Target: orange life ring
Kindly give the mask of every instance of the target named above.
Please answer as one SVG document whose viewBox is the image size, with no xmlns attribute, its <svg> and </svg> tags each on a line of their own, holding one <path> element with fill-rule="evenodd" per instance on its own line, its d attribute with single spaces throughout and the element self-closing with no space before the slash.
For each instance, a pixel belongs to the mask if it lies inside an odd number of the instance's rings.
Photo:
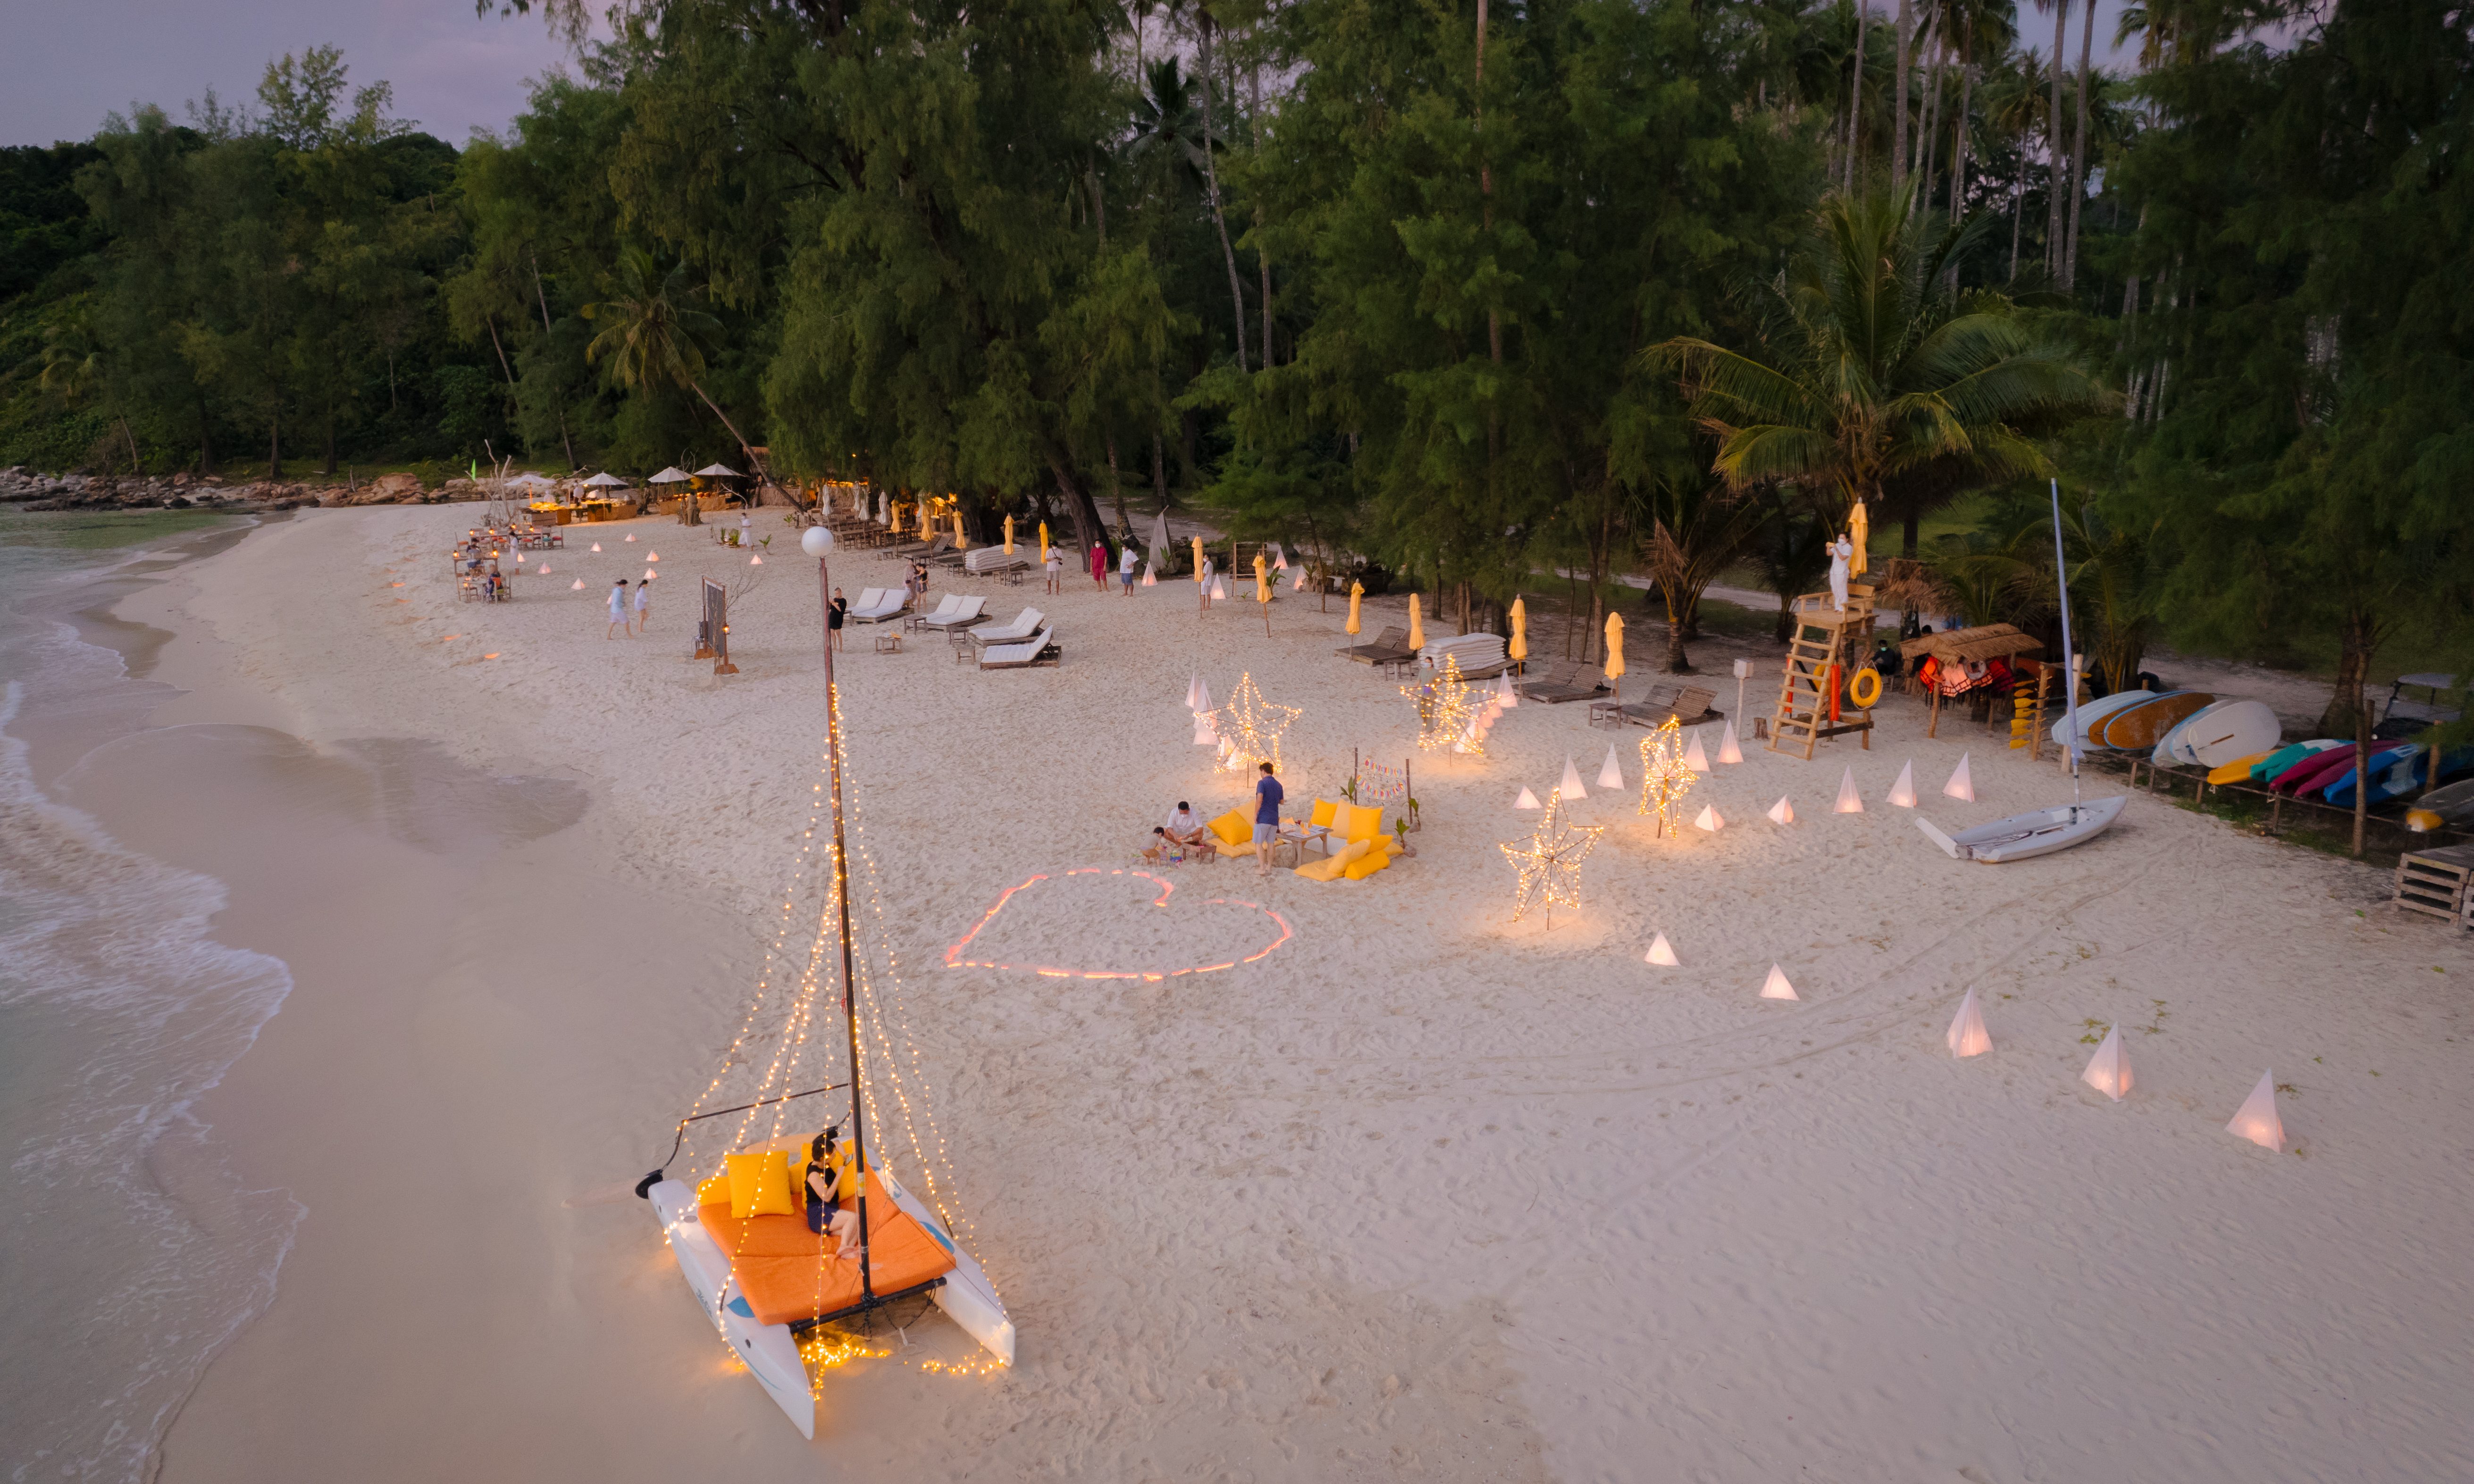
<svg viewBox="0 0 2474 1484">
<path fill-rule="evenodd" d="M 1848 686 L 1849 697 L 1858 708 L 1870 709 L 1880 702 L 1882 691 L 1882 679 L 1877 670 L 1869 666 L 1856 672 L 1852 678 Z"/>
</svg>

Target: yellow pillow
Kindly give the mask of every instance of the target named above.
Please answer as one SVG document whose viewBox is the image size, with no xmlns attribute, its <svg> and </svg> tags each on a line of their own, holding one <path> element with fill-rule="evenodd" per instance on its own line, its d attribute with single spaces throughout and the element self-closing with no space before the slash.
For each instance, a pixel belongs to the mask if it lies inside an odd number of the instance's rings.
<svg viewBox="0 0 2474 1484">
<path fill-rule="evenodd" d="M 740 1220 L 765 1214 L 793 1215 L 788 1182 L 788 1161 L 783 1151 L 764 1151 L 756 1153 L 728 1155 L 727 1161 L 733 1217 Z"/>
<path fill-rule="evenodd" d="M 725 1173 L 716 1175 L 699 1184 L 696 1188 L 696 1201 L 699 1206 L 729 1204 L 731 1199 L 729 1176 Z"/>
<path fill-rule="evenodd" d="M 1228 846 L 1250 842 L 1253 823 L 1237 810 L 1233 809 L 1209 823 L 1208 828 Z"/>
<path fill-rule="evenodd" d="M 1383 814 L 1380 808 L 1347 805 L 1341 831 L 1345 839 L 1351 841 L 1369 841 L 1382 834 Z"/>
<path fill-rule="evenodd" d="M 1329 826 L 1333 824 L 1339 805 L 1329 800 L 1316 799 L 1313 803 L 1310 822 L 1314 826 Z"/>
<path fill-rule="evenodd" d="M 1391 862 L 1391 855 L 1387 849 L 1376 847 L 1370 849 L 1360 858 L 1349 863 L 1344 870 L 1345 878 L 1351 880 L 1360 880 L 1388 867 Z"/>
<path fill-rule="evenodd" d="M 1335 879 L 1350 864 L 1368 853 L 1372 847 L 1366 840 L 1347 843 L 1343 849 L 1327 857 L 1312 861 L 1296 869 L 1295 874 L 1311 880 L 1327 881 Z"/>
</svg>

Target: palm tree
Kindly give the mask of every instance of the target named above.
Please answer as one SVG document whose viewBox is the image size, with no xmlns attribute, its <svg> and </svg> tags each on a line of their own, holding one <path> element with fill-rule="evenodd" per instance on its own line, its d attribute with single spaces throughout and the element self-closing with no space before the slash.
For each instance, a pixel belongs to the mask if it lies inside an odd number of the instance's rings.
<svg viewBox="0 0 2474 1484">
<path fill-rule="evenodd" d="M 621 387 L 635 390 L 672 384 L 693 392 L 740 444 L 751 474 L 759 472 L 754 449 L 699 383 L 706 367 L 699 342 L 721 331 L 717 319 L 692 306 L 693 290 L 687 281 L 684 263 L 662 273 L 651 252 L 630 248 L 620 252 L 617 273 L 602 281 L 607 299 L 582 306 L 583 317 L 605 324 L 586 347 L 587 363 L 610 361 L 605 374 Z M 700 524 L 693 498 L 683 507 L 683 524 Z"/>
<path fill-rule="evenodd" d="M 1952 293 L 1942 272 L 1975 228 L 1949 228 L 1928 235 L 1902 193 L 1874 191 L 1858 197 L 1831 196 L 1819 209 L 1814 238 L 1760 295 L 1761 323 L 1741 351 L 1686 336 L 1665 342 L 1643 353 L 1650 368 L 1676 371 L 1698 422 L 1721 441 L 1712 468 L 1736 490 L 1795 482 L 1833 529 L 1856 501 L 1914 525 L 1929 504 L 1965 486 L 2046 470 L 2036 436 L 2102 406 L 2107 396 L 2072 349 L 2030 329 L 2004 296 L 1985 291 Z"/>
<path fill-rule="evenodd" d="M 1686 636 L 1694 631 L 1699 603 L 1708 586 L 1743 550 L 1761 527 L 1765 512 L 1756 499 L 1703 477 L 1663 482 L 1652 491 L 1648 501 L 1649 534 L 1644 544 L 1648 567 L 1665 606 L 1668 621 L 1666 671 L 1678 675 L 1694 673 L 1685 648 Z"/>
</svg>

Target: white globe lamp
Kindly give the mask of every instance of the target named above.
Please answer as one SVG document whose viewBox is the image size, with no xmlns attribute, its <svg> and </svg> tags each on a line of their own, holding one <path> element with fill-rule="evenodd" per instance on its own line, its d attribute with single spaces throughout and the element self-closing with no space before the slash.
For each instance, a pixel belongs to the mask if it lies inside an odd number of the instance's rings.
<svg viewBox="0 0 2474 1484">
<path fill-rule="evenodd" d="M 811 527 L 801 536 L 801 547 L 806 554 L 821 560 L 835 549 L 834 534 L 825 527 Z"/>
</svg>

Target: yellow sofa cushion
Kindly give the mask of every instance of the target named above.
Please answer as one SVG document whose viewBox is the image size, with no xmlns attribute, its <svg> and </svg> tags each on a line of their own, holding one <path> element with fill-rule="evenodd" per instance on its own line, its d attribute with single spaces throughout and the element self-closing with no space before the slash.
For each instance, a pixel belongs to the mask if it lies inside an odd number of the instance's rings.
<svg viewBox="0 0 2474 1484">
<path fill-rule="evenodd" d="M 1207 826 L 1214 835 L 1228 846 L 1250 843 L 1253 823 L 1237 810 L 1233 809 L 1211 821 Z"/>
<path fill-rule="evenodd" d="M 1351 880 L 1359 880 L 1387 868 L 1391 863 L 1391 854 L 1387 848 L 1377 845 L 1370 849 L 1359 858 L 1349 863 L 1344 870 L 1345 878 Z"/>
<path fill-rule="evenodd" d="M 788 1159 L 784 1151 L 765 1151 L 727 1156 L 727 1165 L 733 1218 L 741 1220 L 767 1214 L 794 1215 L 788 1185 Z"/>
<path fill-rule="evenodd" d="M 699 1184 L 696 1188 L 696 1198 L 698 1206 L 729 1204 L 731 1196 L 729 1179 L 726 1172 L 715 1176 Z"/>
<path fill-rule="evenodd" d="M 1310 822 L 1315 826 L 1330 826 L 1334 822 L 1339 805 L 1333 802 L 1318 798 L 1313 802 Z"/>
<path fill-rule="evenodd" d="M 1340 832 L 1346 840 L 1355 842 L 1374 839 L 1382 833 L 1383 815 L 1380 808 L 1352 805 L 1343 805 L 1344 812 L 1339 817 Z"/>
<path fill-rule="evenodd" d="M 1371 848 L 1370 841 L 1356 841 L 1348 844 L 1327 857 L 1315 860 L 1297 868 L 1295 874 L 1311 880 L 1329 881 L 1337 878 L 1351 863 L 1368 854 Z"/>
</svg>

